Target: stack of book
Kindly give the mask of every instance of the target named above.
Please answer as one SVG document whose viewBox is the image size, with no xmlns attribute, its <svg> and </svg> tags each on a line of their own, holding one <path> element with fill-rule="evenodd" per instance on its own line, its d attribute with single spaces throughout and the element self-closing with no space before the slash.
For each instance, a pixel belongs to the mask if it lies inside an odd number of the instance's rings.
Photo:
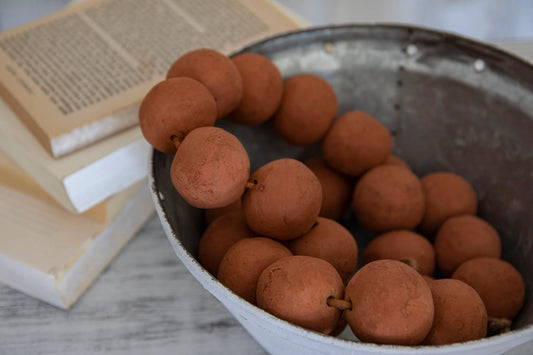
<svg viewBox="0 0 533 355">
<path fill-rule="evenodd" d="M 154 212 L 146 178 L 150 148 L 143 138 L 137 123 L 138 105 L 147 91 L 164 76 L 174 60 L 187 51 L 201 47 L 209 47 L 228 53 L 243 45 L 277 33 L 295 29 L 301 25 L 298 19 L 268 0 L 222 0 L 216 1 L 160 0 L 147 2 L 143 0 L 87 0 L 69 6 L 50 15 L 0 34 L 0 257 L 0 282 L 60 308 L 70 308 L 113 258 Z"/>
</svg>

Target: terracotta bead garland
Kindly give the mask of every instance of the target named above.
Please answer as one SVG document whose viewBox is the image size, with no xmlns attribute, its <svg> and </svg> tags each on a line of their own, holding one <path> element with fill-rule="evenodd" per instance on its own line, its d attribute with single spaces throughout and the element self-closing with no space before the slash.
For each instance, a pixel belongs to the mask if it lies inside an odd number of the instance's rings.
<svg viewBox="0 0 533 355">
<path fill-rule="evenodd" d="M 307 145 L 318 142 L 326 133 L 336 117 L 338 110 L 337 98 L 334 90 L 328 82 L 322 78 L 316 75 L 308 73 L 303 73 L 292 76 L 285 81 L 283 91 L 283 95 L 280 106 L 273 119 L 273 124 L 276 131 L 279 135 L 289 142 L 296 145 Z"/>
<path fill-rule="evenodd" d="M 433 277 L 425 274 L 422 274 L 423 279 L 428 283 L 428 286 L 432 281 L 436 280 Z"/>
<path fill-rule="evenodd" d="M 305 163 L 310 170 L 316 175 L 321 185 L 323 197 L 320 212 L 320 216 L 336 220 L 340 220 L 344 215 L 351 201 L 351 193 L 353 189 L 353 182 L 349 177 L 329 167 L 321 157 L 315 157 L 306 161 Z"/>
<path fill-rule="evenodd" d="M 435 172 L 425 176 L 420 179 L 424 192 L 426 209 L 423 218 L 418 228 L 424 235 L 433 236 L 445 220 L 456 215 L 466 214 L 475 215 L 477 211 L 477 199 L 475 191 L 468 181 L 456 174 L 449 172 Z"/>
<path fill-rule="evenodd" d="M 258 285 L 258 279 L 265 268 L 281 258 L 293 255 L 288 249 L 280 243 L 269 238 L 259 237 L 242 239 L 231 246 L 225 254 L 220 263 L 217 275 L 219 281 L 240 296 L 252 304 L 256 304 L 256 289 Z"/>
<path fill-rule="evenodd" d="M 452 274 L 452 278 L 460 280 L 472 286 L 478 293 L 483 300 L 489 317 L 498 318 L 513 319 L 523 306 L 525 294 L 525 285 L 521 275 L 511 264 L 501 259 L 488 257 L 481 257 L 468 260 L 461 264 Z"/>
<path fill-rule="evenodd" d="M 335 91 L 325 79 L 310 73 L 296 74 L 283 81 L 277 67 L 266 57 L 253 53 L 243 53 L 231 59 L 213 50 L 199 49 L 185 54 L 172 65 L 166 79 L 154 86 L 144 98 L 139 113 L 140 127 L 147 141 L 162 153 L 175 154 L 169 176 L 179 195 L 192 206 L 205 209 L 206 228 L 199 242 L 198 257 L 201 264 L 233 293 L 280 318 L 314 331 L 336 335 L 347 325 L 361 341 L 398 345 L 443 344 L 472 340 L 507 330 L 524 303 L 525 286 L 518 270 L 500 258 L 501 242 L 495 229 L 477 216 L 476 192 L 464 178 L 451 172 L 435 172 L 418 179 L 404 160 L 391 154 L 392 138 L 384 124 L 362 111 L 346 111 L 334 122 L 338 109 Z M 271 119 L 275 131 L 290 144 L 305 145 L 322 141 L 322 156 L 303 162 L 289 158 L 273 160 L 250 173 L 250 160 L 241 142 L 232 134 L 214 125 L 222 116 L 243 125 L 257 125 Z M 350 201 L 357 222 L 366 229 L 377 234 L 361 252 L 364 266 L 356 270 L 359 251 L 355 236 L 337 221 L 347 214 Z M 452 275 L 453 279 L 438 279 Z"/>
<path fill-rule="evenodd" d="M 200 127 L 190 132 L 180 144 L 171 167 L 171 180 L 176 189 L 185 200 L 193 206 L 200 208 L 215 208 L 225 206 L 231 203 L 241 196 L 244 191 L 250 170 L 250 163 L 246 151 L 238 139 L 230 133 L 218 127 Z"/>
<path fill-rule="evenodd" d="M 198 251 L 198 257 L 200 262 L 209 272 L 215 276 L 217 275 L 219 265 L 224 255 L 229 248 L 239 240 L 246 238 L 258 237 L 259 235 L 250 230 L 246 223 L 244 216 L 241 210 L 230 212 L 215 219 L 205 230 L 199 242 Z"/>
<path fill-rule="evenodd" d="M 171 180 L 177 191 L 191 205 L 200 208 L 216 208 L 225 206 L 234 201 L 242 194 L 249 175 L 250 165 L 248 155 L 239 140 L 230 133 L 212 126 L 216 120 L 230 111 L 238 104 L 242 96 L 242 84 L 239 73 L 230 59 L 214 50 L 201 49 L 187 53 L 175 62 L 167 75 L 167 79 L 155 85 L 144 98 L 139 110 L 139 123 L 144 136 L 153 147 L 165 153 L 176 154 L 171 169 Z"/>
<path fill-rule="evenodd" d="M 485 337 L 487 330 L 487 313 L 483 301 L 475 290 L 467 284 L 461 281 L 453 279 L 442 279 L 433 281 L 429 284 L 433 299 L 435 314 L 432 326 L 430 331 L 422 343 L 428 345 L 440 345 L 475 340 Z"/>
<path fill-rule="evenodd" d="M 342 299 L 344 294 L 344 285 L 338 273 L 332 265 L 322 259 L 309 256 L 294 256 L 281 259 L 270 265 L 261 273 L 257 285 L 257 305 L 280 318 L 309 329 L 328 334 L 336 328 L 340 318 L 341 310 L 328 305 L 328 298 Z"/>
<path fill-rule="evenodd" d="M 239 72 L 233 61 L 226 56 L 214 50 L 206 48 L 196 49 L 183 55 L 174 62 L 167 73 L 167 78 L 180 77 L 187 77 L 195 79 L 202 83 L 212 94 L 216 102 L 217 108 L 217 119 L 220 119 L 233 111 L 241 101 L 243 93 L 243 86 L 241 77 Z"/>
<path fill-rule="evenodd" d="M 350 279 L 356 268 L 358 259 L 358 249 L 356 241 L 350 232 L 340 224 L 333 220 L 321 217 L 319 217 L 317 221 L 310 231 L 298 238 L 288 242 L 287 245 L 294 255 L 304 255 L 316 257 L 326 260 L 337 269 L 342 279 L 345 283 Z"/>
<path fill-rule="evenodd" d="M 403 167 L 410 170 L 410 168 L 408 164 L 403 160 L 397 156 L 395 155 L 390 154 L 385 160 L 383 163 L 383 165 L 392 165 L 396 166 Z"/>
<path fill-rule="evenodd" d="M 317 219 L 320 211 L 322 199 L 322 192 L 320 183 L 312 171 L 301 162 L 293 159 L 286 158 L 273 161 L 264 165 L 250 175 L 251 184 L 244 195 L 242 201 L 243 210 L 248 224 L 255 232 L 280 240 L 289 240 L 300 236 L 309 231 Z"/>
<path fill-rule="evenodd" d="M 324 139 L 322 147 L 322 152 L 325 159 L 328 164 L 335 169 L 349 176 L 357 176 L 374 167 L 381 164 L 386 160 L 390 153 L 392 142 L 390 134 L 385 126 L 376 119 L 363 112 L 357 111 L 351 111 L 342 115 L 333 125 Z"/>
<path fill-rule="evenodd" d="M 435 253 L 433 245 L 423 236 L 414 232 L 407 230 L 397 230 L 384 233 L 374 238 L 366 247 L 363 254 L 363 264 L 367 264 L 375 260 L 388 259 L 392 259 L 402 261 L 410 265 L 422 274 L 429 275 L 433 274 L 435 267 Z"/>
<path fill-rule="evenodd" d="M 191 131 L 196 128 L 206 126 L 212 126 L 216 119 L 216 102 L 209 90 L 199 82 L 191 78 L 181 77 L 162 81 L 155 85 L 145 96 L 140 106 L 139 115 L 140 128 L 145 138 L 155 149 L 168 154 L 175 154 L 176 148 L 173 137 L 180 141 Z"/>
<path fill-rule="evenodd" d="M 416 227 L 422 219 L 425 209 L 424 194 L 419 180 L 411 171 L 401 167 L 390 165 L 380 165 L 365 173 L 356 184 L 353 194 L 353 205 L 356 218 L 366 228 L 374 232 L 382 232 L 397 229 L 411 229 Z"/>
<path fill-rule="evenodd" d="M 233 202 L 226 206 L 221 207 L 212 209 L 206 209 L 205 212 L 205 221 L 208 225 L 213 222 L 213 221 L 219 217 L 232 212 L 241 211 L 242 209 L 241 197 L 239 195 L 239 198 Z"/>
<path fill-rule="evenodd" d="M 283 92 L 283 80 L 281 74 L 276 66 L 267 58 L 261 55 L 254 53 L 244 53 L 231 58 L 241 76 L 243 84 L 243 93 L 241 101 L 238 105 L 228 116 L 230 120 L 240 124 L 255 125 L 262 123 L 270 119 L 279 107 Z"/>
<path fill-rule="evenodd" d="M 428 334 L 432 326 L 434 314 L 434 307 L 430 289 L 427 283 L 418 272 L 409 266 L 399 261 L 391 260 L 376 260 L 362 267 L 354 276 L 347 285 L 345 298 L 352 304 L 351 309 L 346 311 L 345 316 L 353 332 L 360 340 L 386 344 L 411 345 L 419 344 Z"/>
<path fill-rule="evenodd" d="M 450 218 L 444 222 L 438 231 L 434 241 L 438 267 L 441 275 L 446 276 L 450 276 L 457 267 L 467 260 L 477 257 L 491 257 L 500 258 L 501 254 L 501 242 L 497 231 L 489 224 L 476 216 L 468 215 L 462 215 Z"/>
</svg>

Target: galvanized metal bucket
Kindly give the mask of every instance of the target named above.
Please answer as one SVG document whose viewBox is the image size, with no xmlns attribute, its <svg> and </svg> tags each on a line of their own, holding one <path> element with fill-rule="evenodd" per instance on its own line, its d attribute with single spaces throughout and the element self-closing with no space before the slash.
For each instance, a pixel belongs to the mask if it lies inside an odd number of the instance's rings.
<svg viewBox="0 0 533 355">
<path fill-rule="evenodd" d="M 419 176 L 438 170 L 457 172 L 472 183 L 479 198 L 479 215 L 495 226 L 503 239 L 503 258 L 511 262 L 522 274 L 526 283 L 526 301 L 510 332 L 481 340 L 445 346 L 423 347 L 383 346 L 329 337 L 297 327 L 276 318 L 241 299 L 223 286 L 199 264 L 196 257 L 198 242 L 204 229 L 203 212 L 187 205 L 174 190 L 169 178 L 169 170 L 173 157 L 154 151 L 151 163 L 151 186 L 156 209 L 168 238 L 178 256 L 195 278 L 229 310 L 257 341 L 270 353 L 340 354 L 345 353 L 372 354 L 378 353 L 391 354 L 477 354 L 500 353 L 533 339 L 533 187 L 533 66 L 494 47 L 450 34 L 420 28 L 391 25 L 346 25 L 317 28 L 283 34 L 248 46 L 243 51 L 257 52 L 271 58 L 286 77 L 303 72 L 314 72 L 329 81 L 337 93 L 341 113 L 351 110 L 362 110 L 381 120 L 394 136 L 393 152 L 406 160 Z M 271 160 L 283 157 L 305 159 L 320 152 L 320 144 L 307 147 L 294 147 L 277 136 L 269 123 L 256 127 L 239 126 L 223 120 L 218 124 L 235 134 L 243 143 L 251 159 L 253 170 Z M 356 231 L 356 222 L 348 213 L 345 224 L 354 231 L 361 249 L 367 243 L 366 236 Z"/>
</svg>

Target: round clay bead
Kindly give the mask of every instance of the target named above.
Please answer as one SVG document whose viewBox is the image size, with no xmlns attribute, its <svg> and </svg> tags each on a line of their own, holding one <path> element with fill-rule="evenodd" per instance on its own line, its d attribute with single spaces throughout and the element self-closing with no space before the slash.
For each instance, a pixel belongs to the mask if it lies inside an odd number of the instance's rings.
<svg viewBox="0 0 533 355">
<path fill-rule="evenodd" d="M 173 141 L 174 136 L 181 141 L 194 127 L 211 126 L 216 122 L 216 102 L 207 88 L 199 82 L 190 78 L 174 78 L 162 81 L 155 85 L 144 97 L 139 110 L 139 119 L 140 127 L 144 137 L 155 149 L 168 154 L 174 154 L 177 150 Z"/>
<path fill-rule="evenodd" d="M 243 193 L 249 176 L 250 164 L 246 151 L 239 140 L 232 134 L 218 127 L 202 127 L 193 130 L 185 138 L 179 147 L 171 166 L 171 179 L 174 186 L 179 193 L 191 206 L 199 208 L 216 208 L 225 206 L 236 200 Z"/>
<path fill-rule="evenodd" d="M 485 337 L 487 332 L 487 313 L 482 300 L 475 290 L 467 284 L 459 280 L 451 279 L 440 279 L 431 282 L 429 285 L 431 290 L 435 311 L 433 323 L 431 330 L 422 343 L 428 345 L 443 345 L 474 340 L 480 339 Z"/>
<path fill-rule="evenodd" d="M 280 243 L 268 238 L 259 237 L 243 239 L 235 243 L 225 254 L 219 266 L 217 277 L 220 282 L 245 300 L 255 305 L 256 303 L 256 289 L 258 280 L 263 270 L 276 261 L 282 258 L 287 257 L 292 255 L 289 249 L 288 249 Z"/>
<path fill-rule="evenodd" d="M 420 179 L 425 195 L 426 208 L 424 216 L 419 227 L 420 232 L 427 237 L 432 237 L 445 220 L 456 215 L 467 214 L 475 215 L 477 211 L 477 198 L 474 190 L 468 181 L 456 174 L 449 172 L 436 172 L 426 175 Z"/>
<path fill-rule="evenodd" d="M 322 194 L 320 183 L 312 171 L 302 163 L 294 159 L 285 158 L 269 162 L 254 172 L 250 177 L 250 181 L 254 182 L 255 186 L 247 189 L 243 196 L 242 204 L 246 220 L 250 228 L 259 234 L 280 240 L 289 240 L 300 236 L 308 232 L 317 220 L 321 206 Z"/>
<path fill-rule="evenodd" d="M 408 164 L 403 160 L 402 159 L 395 155 L 390 154 L 383 163 L 385 165 L 392 165 L 406 168 L 410 170 L 411 170 Z"/>
<path fill-rule="evenodd" d="M 213 275 L 217 276 L 219 265 L 224 255 L 229 248 L 238 241 L 245 238 L 258 237 L 258 235 L 251 231 L 246 224 L 243 213 L 240 211 L 230 212 L 214 220 L 205 230 L 199 242 L 198 249 L 198 257 L 202 266 Z"/>
<path fill-rule="evenodd" d="M 377 260 L 366 265 L 359 269 L 347 285 L 344 298 L 352 304 L 351 310 L 345 310 L 345 317 L 355 336 L 362 341 L 382 344 L 413 345 L 420 343 L 426 336 L 431 328 L 434 315 L 434 308 L 430 288 L 421 275 L 408 265 L 396 260 Z"/>
<path fill-rule="evenodd" d="M 239 196 L 240 197 L 233 202 L 226 206 L 225 206 L 218 208 L 210 209 L 206 209 L 204 212 L 205 221 L 208 225 L 213 222 L 213 221 L 219 217 L 232 212 L 241 211 L 242 209 L 241 197 Z"/>
<path fill-rule="evenodd" d="M 348 281 L 355 271 L 357 265 L 358 255 L 358 249 L 356 241 L 352 234 L 342 225 L 331 219 L 319 217 L 316 223 L 309 232 L 298 238 L 289 241 L 286 245 L 291 250 L 294 255 L 306 255 L 324 259 L 334 266 L 345 283 Z"/>
<path fill-rule="evenodd" d="M 283 94 L 280 106 L 273 118 L 273 124 L 276 131 L 279 135 L 291 144 L 300 145 L 307 145 L 318 142 L 324 136 L 334 120 L 337 114 L 337 100 L 335 92 L 328 82 L 315 74 L 305 73 L 294 75 L 285 81 L 283 90 Z"/>
<path fill-rule="evenodd" d="M 232 121 L 240 124 L 253 125 L 257 125 L 266 121 L 272 117 L 280 105 L 283 91 L 283 80 L 280 72 L 271 60 L 262 55 L 254 53 L 243 53 L 232 58 L 241 76 L 243 85 L 243 93 L 242 98 L 238 106 L 232 111 L 228 117 Z"/>
<path fill-rule="evenodd" d="M 363 112 L 357 111 L 351 111 L 344 114 L 336 121 L 328 132 L 324 139 L 322 147 L 322 151 L 324 158 L 329 165 L 338 171 L 350 176 L 357 176 L 374 167 L 381 164 L 386 160 L 390 153 L 392 144 L 392 140 L 390 134 L 385 126 L 376 119 Z"/>
<path fill-rule="evenodd" d="M 336 337 L 342 333 L 345 329 L 347 325 L 347 322 L 344 316 L 344 312 L 341 312 L 341 314 L 338 321 L 336 326 L 335 329 L 330 332 L 329 335 L 333 337 Z"/>
<path fill-rule="evenodd" d="M 424 213 L 424 197 L 420 181 L 411 171 L 401 167 L 389 165 L 380 165 L 365 173 L 356 184 L 353 195 L 353 204 L 355 216 L 364 227 L 374 232 L 381 232 L 399 229 L 411 229 L 417 226 L 420 222 Z"/>
<path fill-rule="evenodd" d="M 432 281 L 436 280 L 433 277 L 425 274 L 422 274 L 423 279 L 428 283 L 428 286 Z"/>
<path fill-rule="evenodd" d="M 374 238 L 365 248 L 363 254 L 363 265 L 375 260 L 388 259 L 392 259 L 406 262 L 412 266 L 422 274 L 431 275 L 435 268 L 435 252 L 432 244 L 424 237 L 414 232 L 407 230 L 397 230 L 384 233 Z"/>
<path fill-rule="evenodd" d="M 217 119 L 224 117 L 237 107 L 242 97 L 243 89 L 242 81 L 239 72 L 231 59 L 219 52 L 211 49 L 201 48 L 184 54 L 175 61 L 167 72 L 167 78 L 178 77 L 187 77 L 195 79 L 205 85 L 212 94 L 216 102 L 217 110 Z"/>
<path fill-rule="evenodd" d="M 477 257 L 489 257 L 500 258 L 501 254 L 501 241 L 497 231 L 489 224 L 485 221 L 475 216 L 469 215 L 454 216 L 445 221 L 439 229 L 435 238 L 434 242 L 438 268 L 441 275 L 449 277 L 457 267 L 465 261 Z"/>
<path fill-rule="evenodd" d="M 262 272 L 257 284 L 257 305 L 261 308 L 277 317 L 302 327 L 326 334 L 330 333 L 337 327 L 341 311 L 334 307 L 328 305 L 328 298 L 342 299 L 344 295 L 344 286 L 340 276 L 332 265 L 321 259 L 308 256 L 291 256 L 279 260 L 269 266 Z"/>
<path fill-rule="evenodd" d="M 343 217 L 349 206 L 353 189 L 353 184 L 350 178 L 347 176 L 334 170 L 327 165 L 322 158 L 316 157 L 304 162 L 317 177 L 320 182 L 322 189 L 322 203 L 320 212 L 320 216 L 337 220 L 339 220 Z"/>
<path fill-rule="evenodd" d="M 524 281 L 520 273 L 509 263 L 500 259 L 487 257 L 480 257 L 478 258 L 470 259 L 461 264 L 453 273 L 452 278 L 465 282 L 475 289 L 480 296 L 484 303 L 489 317 L 513 319 L 523 306 L 525 295 L 525 286 Z"/>
</svg>

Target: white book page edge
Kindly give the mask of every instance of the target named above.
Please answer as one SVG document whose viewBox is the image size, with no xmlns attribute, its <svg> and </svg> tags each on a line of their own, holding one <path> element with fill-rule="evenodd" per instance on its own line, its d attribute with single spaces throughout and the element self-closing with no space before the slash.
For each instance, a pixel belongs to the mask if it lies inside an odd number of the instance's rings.
<svg viewBox="0 0 533 355">
<path fill-rule="evenodd" d="M 84 244 L 84 249 L 76 260 L 62 270 L 58 270 L 53 273 L 47 273 L 10 258 L 0 253 L 0 281 L 12 288 L 60 308 L 66 309 L 70 308 L 122 248 L 136 233 L 153 213 L 154 207 L 147 184 L 141 191 L 129 202 L 121 213 L 104 230 L 88 243 Z"/>
</svg>

